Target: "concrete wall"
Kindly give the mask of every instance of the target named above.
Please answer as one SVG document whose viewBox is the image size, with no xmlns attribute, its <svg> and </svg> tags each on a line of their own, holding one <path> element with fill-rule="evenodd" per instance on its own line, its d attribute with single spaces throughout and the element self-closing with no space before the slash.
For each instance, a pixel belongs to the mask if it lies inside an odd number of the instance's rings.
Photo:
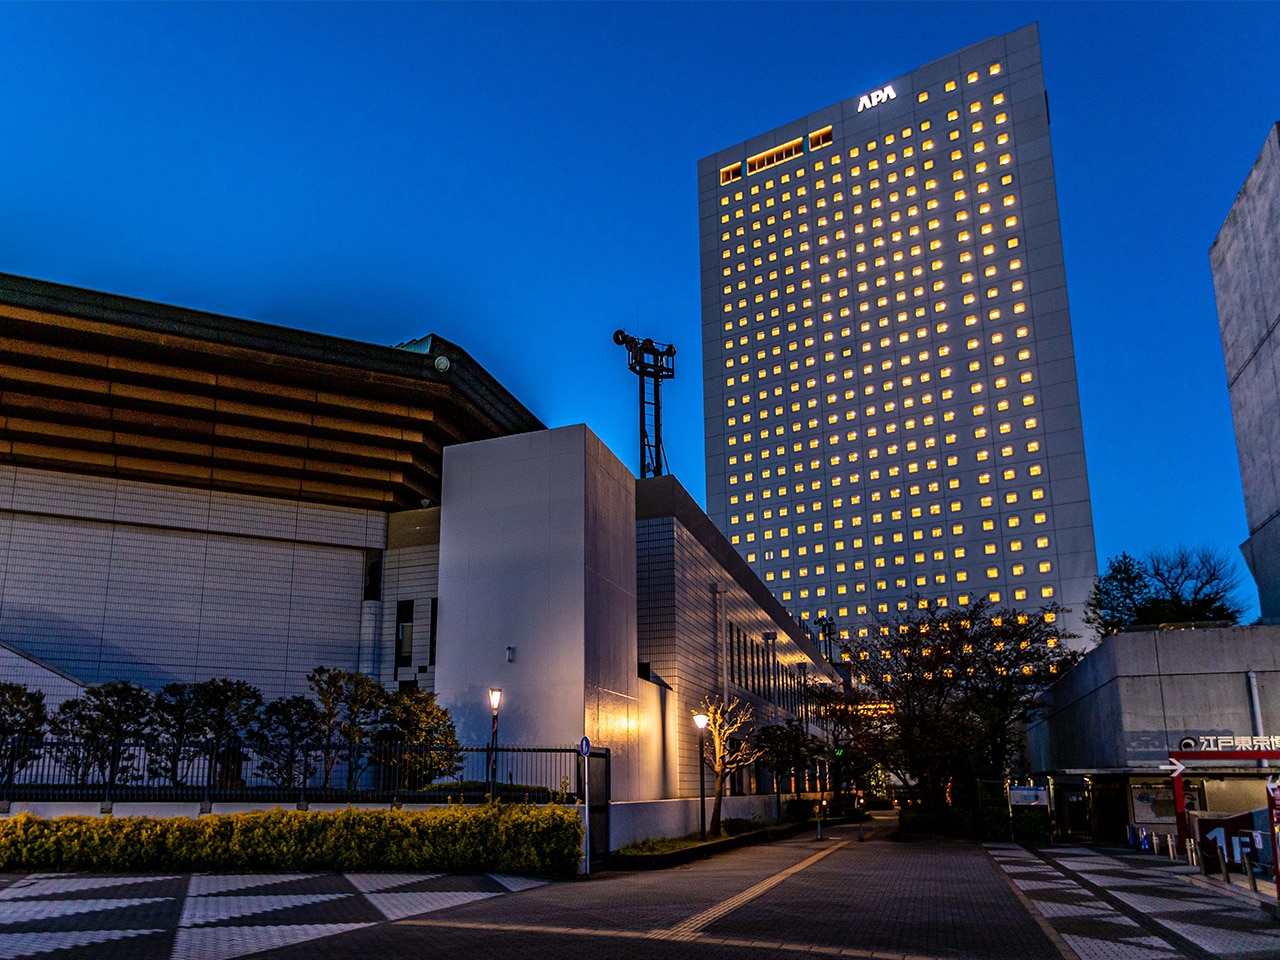
<svg viewBox="0 0 1280 960">
<path fill-rule="evenodd" d="M 697 733 L 691 718 L 704 698 L 739 699 L 750 707 L 758 725 L 786 720 L 800 709 L 798 693 L 805 676 L 834 683 L 838 678 L 801 629 L 673 476 L 638 480 L 636 533 L 638 562 L 637 601 L 639 660 L 648 664 L 652 679 L 666 690 L 666 739 L 663 750 L 668 765 L 668 786 L 663 796 L 693 797 L 698 791 Z M 753 770 L 742 773 L 743 789 L 750 792 Z"/>
<path fill-rule="evenodd" d="M 1046 693 L 1047 713 L 1028 729 L 1033 762 L 1037 771 L 1136 768 L 1154 768 L 1168 762 L 1168 752 L 1179 749 L 1182 738 L 1193 737 L 1199 750 L 1201 737 L 1280 735 L 1280 626 L 1253 626 L 1215 629 L 1124 633 L 1107 638 Z M 1256 671 L 1263 730 L 1253 730 L 1247 672 Z"/>
<path fill-rule="evenodd" d="M 610 809 L 610 847 L 615 851 L 631 843 L 648 838 L 679 837 L 694 833 L 701 829 L 697 795 L 691 798 L 636 802 L 614 802 Z M 764 822 L 774 822 L 777 802 L 773 795 L 725 797 L 722 802 L 722 818 L 755 818 Z M 713 798 L 709 794 L 706 800 L 706 815 L 709 823 L 712 814 Z"/>
<path fill-rule="evenodd" d="M 304 692 L 306 672 L 318 664 L 355 670 L 361 626 L 365 550 L 383 548 L 387 519 L 381 512 L 4 466 L 0 470 L 0 640 L 87 684 L 125 678 L 155 688 L 169 682 L 231 676 L 255 682 L 268 697 Z"/>
<path fill-rule="evenodd" d="M 450 447 L 445 450 L 440 542 L 438 645 L 435 686 L 441 702 L 452 710 L 462 742 L 487 743 L 491 723 L 485 690 L 494 686 L 503 689 L 499 740 L 505 745 L 570 746 L 585 734 L 597 745 L 613 750 L 613 797 L 626 800 L 655 795 L 654 778 L 640 775 L 652 767 L 660 742 L 643 708 L 658 703 L 652 694 L 642 694 L 637 669 L 635 622 L 634 477 L 587 428 L 580 425 Z"/>
<path fill-rule="evenodd" d="M 1242 549 L 1258 586 L 1263 619 L 1280 621 L 1280 419 L 1275 416 L 1276 397 L 1280 394 L 1280 340 L 1275 331 L 1280 322 L 1280 124 L 1273 126 L 1210 251 L 1210 258 L 1250 536 Z"/>
</svg>

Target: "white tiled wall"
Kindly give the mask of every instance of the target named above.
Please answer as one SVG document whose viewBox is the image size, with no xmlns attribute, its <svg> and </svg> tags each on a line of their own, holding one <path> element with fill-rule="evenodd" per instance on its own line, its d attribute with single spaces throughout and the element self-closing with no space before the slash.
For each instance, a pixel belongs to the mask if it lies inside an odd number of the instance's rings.
<svg viewBox="0 0 1280 960">
<path fill-rule="evenodd" d="M 0 643 L 0 679 L 43 691 L 45 695 L 45 708 L 52 713 L 64 700 L 81 695 L 83 687 L 74 681 L 47 668 Z"/>
<path fill-rule="evenodd" d="M 0 640 L 88 684 L 124 677 L 155 687 L 173 680 L 196 681 L 216 676 L 239 677 L 259 685 L 267 697 L 303 692 L 306 673 L 316 665 L 356 669 L 366 548 L 385 546 L 386 516 L 377 512 L 0 466 Z M 14 667 L 0 661 L 0 680 Z"/>
<path fill-rule="evenodd" d="M 435 673 L 434 665 L 430 664 L 430 618 L 431 600 L 438 596 L 440 547 L 438 543 L 432 543 L 386 550 L 383 577 L 383 593 L 386 600 L 381 623 L 381 656 L 379 660 L 379 677 L 385 683 L 393 686 L 400 681 L 414 680 L 421 689 L 434 691 Z M 395 668 L 397 601 L 414 600 L 414 641 L 412 663 L 407 667 Z"/>
</svg>

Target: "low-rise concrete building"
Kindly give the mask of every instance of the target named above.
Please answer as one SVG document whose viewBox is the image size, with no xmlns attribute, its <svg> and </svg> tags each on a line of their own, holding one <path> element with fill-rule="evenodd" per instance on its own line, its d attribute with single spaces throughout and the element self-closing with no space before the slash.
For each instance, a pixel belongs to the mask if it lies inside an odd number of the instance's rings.
<svg viewBox="0 0 1280 960">
<path fill-rule="evenodd" d="M 1044 694 L 1045 712 L 1028 730 L 1033 771 L 1050 783 L 1057 828 L 1061 833 L 1092 837 L 1105 842 L 1124 842 L 1129 825 L 1166 834 L 1175 829 L 1170 757 L 1171 752 L 1280 750 L 1280 625 L 1118 633 L 1103 640 Z M 1265 807 L 1265 773 L 1255 760 L 1191 761 L 1183 777 L 1188 809 L 1195 815 L 1222 816 Z"/>
<path fill-rule="evenodd" d="M 611 843 L 614 848 L 647 836 L 686 833 L 698 827 L 698 737 L 691 718 L 704 697 L 744 700 L 766 722 L 805 714 L 810 683 L 839 683 L 835 670 L 673 477 L 638 480 L 583 424 L 452 447 L 446 450 L 439 547 L 439 612 L 435 691 L 453 713 L 463 742 L 481 742 L 490 735 L 487 689 L 502 689 L 501 743 L 542 747 L 577 742 L 582 735 L 611 752 Z M 756 793 L 773 786 L 748 772 L 738 778 L 727 815 L 769 814 L 774 798 Z"/>
</svg>

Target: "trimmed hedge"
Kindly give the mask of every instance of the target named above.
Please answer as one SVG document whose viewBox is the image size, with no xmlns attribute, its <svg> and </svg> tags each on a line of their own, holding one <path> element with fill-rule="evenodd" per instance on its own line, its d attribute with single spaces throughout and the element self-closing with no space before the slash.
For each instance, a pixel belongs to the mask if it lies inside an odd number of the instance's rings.
<svg viewBox="0 0 1280 960">
<path fill-rule="evenodd" d="M 60 870 L 197 872 L 201 871 L 282 870 L 495 872 L 568 879 L 576 873 L 581 853 L 583 828 L 580 811 L 572 807 L 489 804 L 478 806 L 451 806 L 411 812 L 396 810 L 288 811 L 281 809 L 234 814 L 167 818 L 66 816 L 43 820 L 27 813 L 0 820 L 0 871 Z"/>
</svg>

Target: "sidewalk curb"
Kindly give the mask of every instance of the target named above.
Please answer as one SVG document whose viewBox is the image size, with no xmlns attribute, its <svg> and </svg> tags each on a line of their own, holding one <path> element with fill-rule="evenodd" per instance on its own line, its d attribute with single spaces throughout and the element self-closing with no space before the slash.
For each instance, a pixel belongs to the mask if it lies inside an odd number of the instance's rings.
<svg viewBox="0 0 1280 960">
<path fill-rule="evenodd" d="M 722 852 L 746 846 L 752 846 L 790 838 L 799 834 L 816 830 L 816 820 L 773 827 L 699 844 L 667 853 L 630 855 L 610 854 L 604 863 L 603 869 L 617 872 L 634 871 L 661 870 L 708 858 Z M 850 817 L 828 818 L 823 821 L 824 826 L 836 826 L 853 822 Z"/>
<path fill-rule="evenodd" d="M 982 844 L 989 861 L 1006 885 L 1065 960 L 1082 960 L 1079 956 L 1058 931 L 1040 911 L 1032 900 L 1014 882 L 992 855 L 986 844 Z"/>
<path fill-rule="evenodd" d="M 1274 897 L 1239 888 L 1234 883 L 1229 886 L 1205 876 L 1197 874 L 1175 874 L 1184 882 L 1234 898 L 1242 902 L 1255 904 L 1259 909 L 1280 920 L 1280 905 Z"/>
</svg>

